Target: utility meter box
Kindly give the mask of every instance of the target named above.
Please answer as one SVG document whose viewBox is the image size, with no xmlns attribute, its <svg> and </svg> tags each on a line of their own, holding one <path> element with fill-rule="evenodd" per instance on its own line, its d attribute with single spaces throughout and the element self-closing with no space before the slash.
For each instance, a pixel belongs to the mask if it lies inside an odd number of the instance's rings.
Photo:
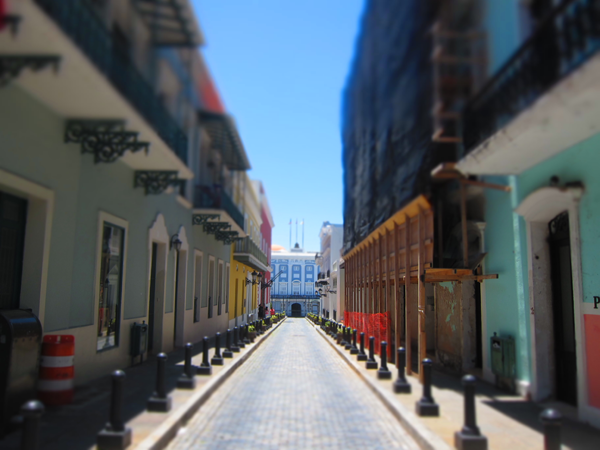
<svg viewBox="0 0 600 450">
<path fill-rule="evenodd" d="M 500 337 L 495 334 L 491 338 L 491 368 L 493 373 L 498 376 L 504 378 L 514 378 L 516 373 L 516 361 L 515 342 L 512 337 Z"/>
<path fill-rule="evenodd" d="M 131 336 L 130 355 L 133 359 L 138 356 L 142 356 L 146 352 L 148 339 L 148 325 L 144 322 L 141 324 L 134 322 L 131 329 Z"/>
<path fill-rule="evenodd" d="M 22 405 L 26 402 L 37 398 L 36 385 L 38 379 L 42 334 L 42 326 L 36 315 L 29 310 L 0 310 L 0 436 L 6 431 L 12 418 L 18 414 Z"/>
</svg>

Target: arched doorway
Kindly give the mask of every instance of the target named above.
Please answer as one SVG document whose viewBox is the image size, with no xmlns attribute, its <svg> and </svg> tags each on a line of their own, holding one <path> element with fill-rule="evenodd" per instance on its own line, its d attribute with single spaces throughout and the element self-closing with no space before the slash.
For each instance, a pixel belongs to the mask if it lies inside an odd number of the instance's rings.
<svg viewBox="0 0 600 450">
<path fill-rule="evenodd" d="M 291 305 L 291 316 L 294 317 L 301 317 L 302 315 L 302 309 L 300 304 L 299 303 L 295 303 Z"/>
</svg>

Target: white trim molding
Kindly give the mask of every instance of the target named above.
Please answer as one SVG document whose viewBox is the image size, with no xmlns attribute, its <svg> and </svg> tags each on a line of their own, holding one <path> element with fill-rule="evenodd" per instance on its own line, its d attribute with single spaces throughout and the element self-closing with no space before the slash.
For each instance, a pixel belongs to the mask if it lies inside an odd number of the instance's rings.
<svg viewBox="0 0 600 450">
<path fill-rule="evenodd" d="M 529 282 L 532 360 L 532 393 L 534 401 L 540 401 L 552 395 L 554 391 L 554 369 L 553 332 L 552 317 L 552 295 L 550 279 L 550 266 L 549 249 L 546 240 L 548 233 L 548 223 L 560 213 L 567 211 L 569 216 L 573 300 L 577 365 L 578 414 L 581 420 L 589 420 L 588 389 L 584 322 L 583 317 L 585 305 L 583 300 L 580 226 L 579 221 L 579 202 L 584 190 L 580 187 L 561 188 L 557 187 L 544 187 L 535 191 L 525 198 L 514 211 L 525 218 L 527 225 L 528 253 L 529 267 Z"/>
<path fill-rule="evenodd" d="M 25 232 L 21 290 L 20 295 L 20 308 L 30 308 L 37 315 L 44 329 L 48 272 L 50 252 L 51 236 L 55 198 L 53 190 L 38 184 L 0 168 L 0 191 L 27 199 L 27 219 Z"/>
<path fill-rule="evenodd" d="M 154 221 L 149 228 L 148 235 L 148 267 L 147 290 L 147 306 L 156 308 L 154 312 L 153 346 L 152 352 L 156 354 L 163 351 L 164 345 L 164 316 L 166 293 L 167 255 L 170 242 L 170 238 L 163 214 L 159 213 Z M 158 247 L 157 252 L 155 290 L 155 305 L 150 305 L 152 260 L 152 248 L 154 242 Z M 148 321 L 150 316 L 150 310 L 148 309 L 147 313 Z M 155 306 L 158 302 L 158 307 Z"/>
</svg>

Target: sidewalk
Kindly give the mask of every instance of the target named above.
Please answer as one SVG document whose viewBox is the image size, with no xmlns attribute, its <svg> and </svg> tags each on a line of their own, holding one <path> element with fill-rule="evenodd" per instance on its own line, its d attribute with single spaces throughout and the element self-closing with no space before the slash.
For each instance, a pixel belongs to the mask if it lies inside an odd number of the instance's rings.
<svg viewBox="0 0 600 450">
<path fill-rule="evenodd" d="M 257 336 L 254 344 L 249 344 L 231 359 L 225 359 L 225 366 L 213 366 L 213 376 L 196 376 L 196 390 L 176 390 L 176 383 L 183 371 L 184 349 L 178 349 L 168 354 L 166 373 L 167 392 L 173 396 L 173 409 L 168 413 L 146 413 L 146 402 L 154 390 L 156 379 L 156 357 L 151 357 L 142 364 L 124 369 L 126 376 L 123 414 L 126 422 L 133 430 L 132 449 L 164 422 L 181 412 L 181 407 L 193 396 L 205 394 L 205 398 L 198 397 L 199 401 L 205 401 L 212 392 L 205 393 L 208 384 L 213 387 L 223 380 L 279 326 L 284 323 L 285 319 L 275 325 L 262 336 Z M 57 407 L 48 407 L 42 419 L 40 434 L 41 450 L 88 449 L 95 448 L 96 435 L 107 423 L 109 416 L 111 381 L 110 376 L 105 376 L 86 385 L 76 388 L 73 404 Z M 20 450 L 21 433 L 18 429 L 0 441 L 0 447 L 4 450 Z M 202 342 L 194 345 L 193 365 L 200 365 L 202 358 Z M 210 348 L 214 347 L 214 336 L 209 342 Z M 222 347 L 225 343 L 225 336 L 221 335 Z M 209 356 L 213 356 L 214 350 L 210 349 Z"/>
<path fill-rule="evenodd" d="M 314 328 L 322 335 L 355 370 L 396 415 L 402 415 L 401 422 L 415 433 L 424 425 L 428 432 L 433 432 L 443 440 L 450 448 L 454 448 L 454 433 L 463 426 L 463 390 L 460 378 L 434 371 L 432 393 L 435 400 L 440 406 L 440 417 L 436 418 L 417 417 L 415 413 L 415 404 L 422 394 L 422 387 L 417 378 L 410 376 L 406 377 L 412 386 L 412 394 L 393 394 L 392 384 L 398 373 L 394 365 L 387 364 L 393 375 L 393 380 L 377 380 L 377 371 L 365 369 L 364 363 L 358 363 L 355 357 L 338 345 L 317 326 Z M 480 380 L 477 385 L 476 407 L 478 424 L 482 433 L 487 436 L 490 449 L 508 449 L 513 450 L 543 448 L 543 435 L 539 415 L 544 408 L 552 405 L 541 406 L 500 390 Z M 568 408 L 562 407 L 563 417 L 562 436 L 563 448 L 581 450 L 596 449 L 600 448 L 600 431 L 570 418 Z"/>
</svg>

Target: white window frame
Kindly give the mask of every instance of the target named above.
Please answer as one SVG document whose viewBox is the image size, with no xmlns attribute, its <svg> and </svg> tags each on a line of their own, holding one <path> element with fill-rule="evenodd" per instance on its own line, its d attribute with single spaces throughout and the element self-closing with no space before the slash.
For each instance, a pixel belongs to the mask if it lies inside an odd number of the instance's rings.
<svg viewBox="0 0 600 450">
<path fill-rule="evenodd" d="M 231 272 L 231 268 L 230 263 L 226 263 L 225 266 L 225 273 L 224 280 L 225 286 L 224 290 L 225 294 L 225 302 L 226 312 L 228 315 L 229 311 L 229 302 L 230 286 L 229 279 L 230 281 Z"/>
<path fill-rule="evenodd" d="M 197 296 L 199 304 L 198 307 L 194 309 L 194 305 L 193 303 L 194 315 L 193 319 L 194 323 L 200 322 L 201 313 L 202 305 L 202 288 L 203 286 L 202 281 L 203 259 L 204 255 L 203 252 L 197 249 L 194 249 L 194 273 L 193 286 L 194 304 L 196 301 L 195 299 Z M 199 259 L 200 263 L 199 268 L 197 263 Z M 208 307 L 208 301 L 205 306 Z"/>
<path fill-rule="evenodd" d="M 123 250 L 122 273 L 120 290 L 121 294 L 120 298 L 119 325 L 119 338 L 117 344 L 105 350 L 99 351 L 101 352 L 119 348 L 121 339 L 121 330 L 123 322 L 123 312 L 125 301 L 125 291 L 128 241 L 129 233 L 129 224 L 126 220 L 103 211 L 99 211 L 97 225 L 97 236 L 94 287 L 94 329 L 98 329 L 100 295 L 99 286 L 101 275 L 102 242 L 103 238 L 104 222 L 108 223 L 124 229 L 123 246 Z M 97 340 L 93 339 L 93 345 L 97 353 Z"/>
<path fill-rule="evenodd" d="M 207 273 L 207 302 L 208 312 L 213 314 L 209 314 L 209 318 L 213 318 L 215 315 L 214 307 L 215 305 L 214 300 L 215 296 L 214 293 L 216 281 L 216 275 L 218 266 L 217 266 L 215 257 L 210 254 L 208 258 Z M 210 263 L 212 262 L 214 263 L 213 267 L 215 267 L 212 283 L 210 279 Z M 212 284 L 213 292 L 210 292 L 211 283 Z"/>
</svg>

